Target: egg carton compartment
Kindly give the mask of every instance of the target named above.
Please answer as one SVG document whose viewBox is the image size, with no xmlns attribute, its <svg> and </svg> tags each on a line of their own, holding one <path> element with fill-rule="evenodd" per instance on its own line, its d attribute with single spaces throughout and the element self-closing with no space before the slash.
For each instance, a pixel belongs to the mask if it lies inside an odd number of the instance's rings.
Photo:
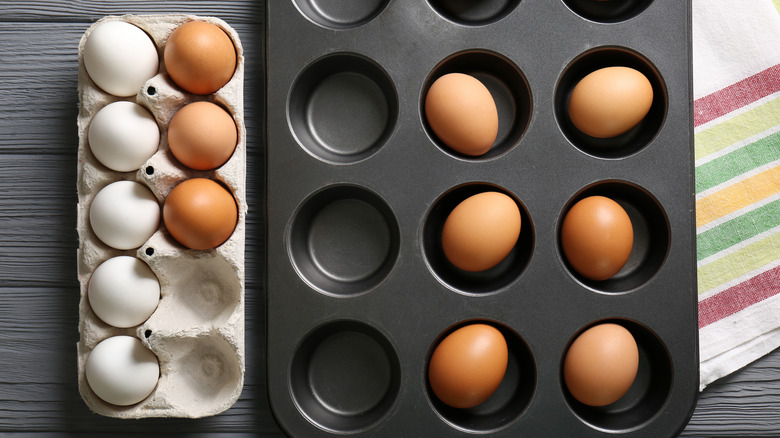
<svg viewBox="0 0 780 438">
<path fill-rule="evenodd" d="M 165 417 L 200 417 L 218 414 L 231 407 L 241 393 L 244 373 L 244 249 L 246 213 L 246 133 L 243 104 L 244 58 L 238 34 L 226 23 L 218 18 L 176 14 L 172 15 L 129 15 L 104 17 L 86 30 L 79 45 L 79 129 L 77 230 L 79 235 L 78 276 L 80 284 L 78 362 L 79 391 L 89 408 L 100 415 L 121 418 Z M 234 45 L 237 62 L 232 78 L 215 92 L 203 94 L 188 92 L 171 79 L 164 61 L 163 52 L 171 32 L 188 22 L 207 22 L 221 30 Z M 97 85 L 85 66 L 85 46 L 91 34 L 104 23 L 128 23 L 143 31 L 153 44 L 159 63 L 158 69 L 129 96 L 115 96 Z M 197 179 L 211 180 L 227 192 L 236 205 L 237 216 L 235 228 L 225 241 L 212 249 L 190 249 L 175 239 L 165 224 L 163 206 L 172 190 L 181 183 Z M 153 353 L 159 363 L 159 379 L 151 393 L 142 400 L 125 406 L 106 402 L 91 388 L 86 375 L 90 354 L 103 340 L 129 335 Z M 159 285 L 159 299 L 153 312 L 144 321 L 126 328 L 105 323 L 90 304 L 89 289 L 96 270 L 106 262 L 118 257 L 131 257 L 150 268 Z M 172 152 L 168 142 L 168 129 L 172 119 L 180 109 L 194 102 L 211 102 L 226 110 L 236 127 L 236 147 L 225 163 L 210 170 L 197 170 L 183 164 Z M 90 145 L 90 125 L 100 111 L 117 102 L 137 103 L 135 112 L 150 114 L 159 131 L 159 144 L 151 155 L 128 171 L 114 170 L 97 158 Z M 94 201 L 108 187 L 103 201 L 105 214 L 119 213 L 118 227 L 96 230 L 92 222 Z M 129 229 L 137 229 L 142 238 L 123 243 L 112 240 L 111 233 L 120 234 Z M 144 221 L 153 224 L 153 228 L 139 231 Z M 131 201 L 130 207 L 123 206 L 120 195 Z M 111 120 L 115 129 L 123 120 Z M 137 269 L 129 274 L 139 276 Z"/>
<path fill-rule="evenodd" d="M 494 436 L 672 436 L 681 431 L 695 407 L 698 377 L 691 98 L 690 1 L 506 0 L 460 2 L 398 0 L 361 2 L 357 7 L 314 0 L 288 2 L 268 2 L 267 185 L 267 355 L 269 400 L 276 420 L 289 436 L 471 436 L 479 433 Z M 496 328 L 506 342 L 507 362 L 501 383 L 488 399 L 474 406 L 458 408 L 444 403 L 433 391 L 429 374 L 431 359 L 444 340 L 466 326 L 480 323 Z M 504 194 L 519 213 L 521 225 L 515 244 L 498 265 L 475 273 L 456 267 L 443 251 L 442 230 L 452 211 L 466 199 L 485 192 Z M 605 406 L 587 406 L 573 396 L 564 379 L 564 364 L 571 345 L 587 328 L 611 322 L 628 331 L 635 342 L 635 379 L 620 399 Z M 628 67 L 642 74 L 652 90 L 652 105 L 637 126 L 608 138 L 595 138 L 578 131 L 568 115 L 568 102 L 576 85 L 587 75 L 605 67 Z M 593 280 L 574 270 L 563 250 L 562 226 L 569 210 L 582 199 L 594 196 L 609 197 L 624 211 L 631 225 L 633 244 L 621 269 L 606 279 Z M 426 95 L 439 77 L 461 72 L 479 80 L 492 96 L 499 117 L 494 143 L 488 152 L 477 156 L 455 151 L 439 138 L 426 113 Z"/>
<path fill-rule="evenodd" d="M 154 332 L 154 324 L 149 323 L 133 332 L 120 333 L 112 332 L 107 338 L 124 335 L 141 339 L 143 346 L 153 352 L 159 364 L 160 376 L 153 391 L 140 402 L 127 406 L 119 406 L 106 402 L 94 392 L 85 378 L 79 378 L 79 390 L 91 409 L 98 414 L 119 418 L 168 417 L 172 416 L 194 418 L 209 416 L 227 410 L 235 403 L 236 389 L 243 385 L 243 356 L 239 350 L 234 327 L 228 327 L 215 331 L 190 330 L 173 332 L 161 330 Z M 80 371 L 86 369 L 86 361 L 96 345 L 80 344 L 78 362 Z"/>
</svg>

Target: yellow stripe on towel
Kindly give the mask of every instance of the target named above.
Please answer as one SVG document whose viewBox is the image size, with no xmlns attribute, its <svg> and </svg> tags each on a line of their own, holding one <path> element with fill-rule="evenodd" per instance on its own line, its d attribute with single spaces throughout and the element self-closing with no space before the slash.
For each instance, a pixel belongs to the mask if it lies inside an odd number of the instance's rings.
<svg viewBox="0 0 780 438">
<path fill-rule="evenodd" d="M 748 206 L 776 193 L 780 187 L 780 166 L 777 166 L 736 183 L 696 201 L 696 226 L 700 227 Z"/>
<path fill-rule="evenodd" d="M 780 233 L 774 233 L 760 240 L 738 249 L 727 255 L 699 268 L 697 273 L 698 281 L 698 290 L 700 295 L 725 283 L 745 275 L 780 258 Z"/>
</svg>

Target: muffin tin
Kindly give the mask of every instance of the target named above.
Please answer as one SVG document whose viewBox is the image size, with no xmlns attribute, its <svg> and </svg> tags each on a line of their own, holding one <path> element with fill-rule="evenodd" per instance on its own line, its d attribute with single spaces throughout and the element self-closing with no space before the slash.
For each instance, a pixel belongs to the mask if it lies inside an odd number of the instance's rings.
<svg viewBox="0 0 780 438">
<path fill-rule="evenodd" d="M 231 407 L 241 393 L 244 375 L 244 253 L 246 205 L 246 132 L 243 113 L 243 50 L 237 34 L 228 24 L 217 18 L 185 15 L 105 16 L 86 31 L 79 46 L 78 185 L 78 276 L 80 284 L 78 363 L 78 383 L 82 397 L 91 410 L 102 415 L 121 418 L 162 417 L 199 417 L 217 414 Z M 232 192 L 238 206 L 239 216 L 235 231 L 225 243 L 212 250 L 198 251 L 185 248 L 170 237 L 162 222 L 152 236 L 137 249 L 116 250 L 99 240 L 89 224 L 89 208 L 94 197 L 106 185 L 119 180 L 135 181 L 150 189 L 161 206 L 169 191 L 180 182 L 193 177 L 204 177 L 218 181 Z M 84 65 L 83 52 L 85 42 L 91 31 L 100 23 L 114 20 L 128 22 L 140 28 L 152 39 L 160 57 L 160 68 L 157 75 L 147 81 L 134 97 L 120 98 L 104 92 L 91 80 Z M 211 95 L 192 95 L 177 87 L 167 76 L 162 58 L 164 44 L 170 33 L 180 25 L 191 20 L 200 20 L 215 24 L 227 33 L 236 48 L 238 63 L 233 77 L 222 89 Z M 161 300 L 150 318 L 136 327 L 116 328 L 102 322 L 90 308 L 87 292 L 92 272 L 105 260 L 120 255 L 134 256 L 148 264 L 161 283 Z M 116 335 L 129 335 L 137 338 L 157 356 L 160 367 L 160 378 L 154 391 L 142 402 L 129 406 L 115 406 L 100 399 L 91 389 L 85 377 L 85 364 L 92 349 L 102 340 Z M 158 151 L 135 172 L 116 172 L 102 165 L 91 152 L 87 136 L 89 124 L 95 114 L 106 105 L 117 100 L 136 102 L 151 112 L 160 128 L 161 139 Z M 211 171 L 194 171 L 177 162 L 168 148 L 166 136 L 168 123 L 177 110 L 188 103 L 201 100 L 215 102 L 229 111 L 237 125 L 238 141 L 234 154 L 223 166 Z"/>
<path fill-rule="evenodd" d="M 477 434 L 496 436 L 673 436 L 683 428 L 695 406 L 698 377 L 692 138 L 690 1 L 490 0 L 475 2 L 376 0 L 353 3 L 295 0 L 267 3 L 267 356 L 269 400 L 277 422 L 290 436 L 467 436 Z M 509 348 L 508 370 L 500 387 L 488 401 L 471 409 L 453 409 L 436 400 L 427 382 L 427 364 L 437 343 L 458 327 L 476 321 L 491 324 L 503 333 Z M 519 243 L 503 263 L 485 272 L 470 275 L 448 264 L 441 250 L 441 226 L 452 208 L 469 195 L 493 189 L 510 195 L 520 207 L 523 222 Z M 562 378 L 562 363 L 569 344 L 584 329 L 607 320 L 627 327 L 639 344 L 639 377 L 620 401 L 603 408 L 583 406 L 569 395 Z M 594 283 L 571 271 L 560 249 L 560 226 L 568 207 L 588 195 L 605 195 L 620 203 L 633 221 L 635 244 L 627 265 L 612 279 Z M 617 138 L 600 140 L 581 135 L 567 118 L 566 103 L 572 88 L 586 73 L 611 65 L 630 66 L 644 73 L 654 87 L 655 103 L 641 125 Z M 499 110 L 499 136 L 490 152 L 477 158 L 457 155 L 439 142 L 426 123 L 422 106 L 427 89 L 436 78 L 453 71 L 474 75 L 490 89 Z"/>
</svg>

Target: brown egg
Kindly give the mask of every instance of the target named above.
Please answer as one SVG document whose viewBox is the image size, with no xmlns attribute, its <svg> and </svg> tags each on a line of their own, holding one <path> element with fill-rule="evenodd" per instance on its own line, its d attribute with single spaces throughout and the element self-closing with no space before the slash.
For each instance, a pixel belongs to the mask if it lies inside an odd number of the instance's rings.
<svg viewBox="0 0 780 438">
<path fill-rule="evenodd" d="M 425 114 L 429 125 L 440 141 L 457 152 L 471 156 L 483 155 L 490 150 L 496 139 L 498 131 L 498 114 L 494 100 L 488 89 L 477 79 L 469 75 L 458 73 L 451 73 L 438 78 L 430 87 L 425 100 Z"/>
<path fill-rule="evenodd" d="M 208 170 L 216 168 L 224 164 L 232 155 L 235 149 L 237 141 L 237 129 L 235 123 L 229 113 L 221 107 L 211 102 L 200 101 L 191 103 L 181 108 L 173 117 L 170 122 L 168 132 L 168 144 L 173 155 L 184 165 L 196 170 Z"/>
<path fill-rule="evenodd" d="M 511 251 L 519 238 L 521 227 L 521 214 L 517 205 L 511 197 L 499 192 L 483 192 L 467 198 L 454 208 L 445 221 L 442 232 L 442 248 L 447 259 L 455 266 L 466 271 L 474 272 L 487 270 L 499 264 Z"/>
<path fill-rule="evenodd" d="M 455 331 L 443 339 L 434 351 L 429 363 L 428 374 L 429 382 L 434 393 L 443 403 L 456 408 L 467 408 L 475 406 L 487 400 L 498 388 L 506 371 L 508 360 L 508 350 L 506 341 L 500 331 L 490 325 L 482 324 L 470 324 Z"/>
<path fill-rule="evenodd" d="M 581 200 L 572 207 L 564 218 L 561 231 L 561 242 L 564 255 L 574 270 L 588 279 L 599 281 L 608 279 L 615 275 L 626 263 L 633 247 L 633 228 L 629 216 L 619 204 L 608 198 L 601 196 L 592 196 Z"/>
<path fill-rule="evenodd" d="M 603 138 L 615 137 L 628 131 L 637 125 L 648 113 L 653 101 L 653 89 L 648 79 L 639 71 L 626 67 L 607 67 L 593 72 L 584 77 L 573 89 L 569 101 L 568 111 L 570 119 L 577 129 L 592 137 Z"/>
<path fill-rule="evenodd" d="M 236 50 L 230 37 L 221 29 L 213 24 L 202 21 L 192 21 L 183 24 L 173 31 L 165 44 L 164 53 L 164 63 L 167 71 L 173 81 L 186 91 L 196 94 L 208 94 L 216 92 L 221 88 L 232 78 L 237 62 Z"/>
<path fill-rule="evenodd" d="M 612 323 L 603 323 L 586 330 L 576 338 L 567 351 L 564 362 L 564 378 L 566 386 L 573 397 L 582 403 L 592 406 L 603 406 L 613 403 L 623 397 L 634 382 L 638 370 L 639 356 L 637 344 L 630 332 L 622 326 Z"/>
<path fill-rule="evenodd" d="M 212 180 L 204 178 L 192 178 L 182 182 L 172 189 L 165 201 L 163 209 L 163 217 L 166 228 L 173 238 L 183 245 L 191 249 L 202 250 L 214 248 L 225 242 L 232 234 L 237 224 L 238 214 L 237 205 L 233 196 L 228 190 L 218 183 Z"/>
</svg>

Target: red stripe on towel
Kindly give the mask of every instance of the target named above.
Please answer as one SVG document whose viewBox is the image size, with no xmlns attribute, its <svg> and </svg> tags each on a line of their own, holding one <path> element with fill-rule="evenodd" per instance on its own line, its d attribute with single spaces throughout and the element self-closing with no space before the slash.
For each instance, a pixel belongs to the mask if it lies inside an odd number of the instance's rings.
<svg viewBox="0 0 780 438">
<path fill-rule="evenodd" d="M 780 90 L 780 63 L 754 75 L 694 101 L 694 126 L 698 126 L 717 118 L 774 93 Z"/>
<path fill-rule="evenodd" d="M 750 306 L 780 293 L 780 266 L 748 279 L 744 282 L 723 291 L 699 302 L 698 312 L 700 329 L 706 326 L 738 312 Z"/>
</svg>

